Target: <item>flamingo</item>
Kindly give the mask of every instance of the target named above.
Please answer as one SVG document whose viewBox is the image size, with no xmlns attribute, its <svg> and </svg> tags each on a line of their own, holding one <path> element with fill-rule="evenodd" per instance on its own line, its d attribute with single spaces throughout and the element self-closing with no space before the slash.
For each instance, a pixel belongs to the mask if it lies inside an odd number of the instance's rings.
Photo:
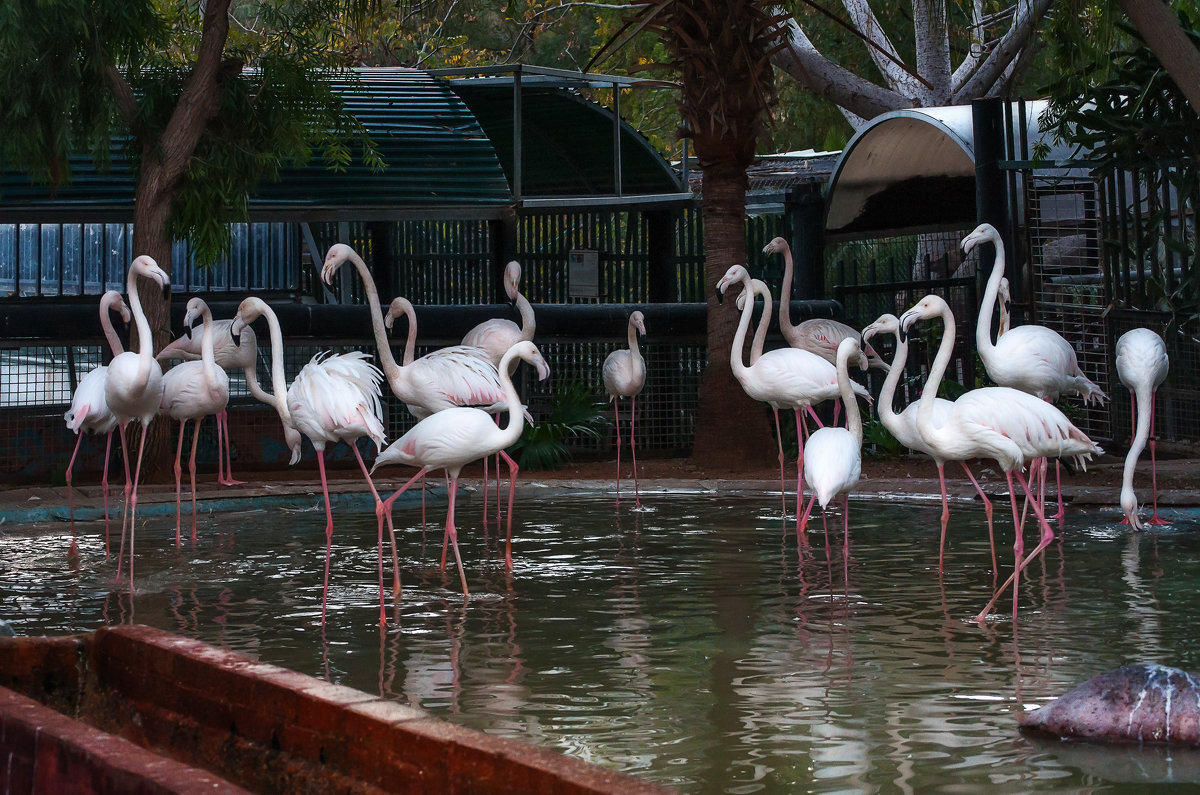
<svg viewBox="0 0 1200 795">
<path fill-rule="evenodd" d="M 848 494 L 857 484 L 861 474 L 862 420 L 848 371 L 849 360 L 861 358 L 860 342 L 851 337 L 839 342 L 836 368 L 839 392 L 846 405 L 847 427 L 823 427 L 814 431 L 804 445 L 804 477 L 811 490 L 811 495 L 797 528 L 798 543 L 807 527 L 808 519 L 815 502 L 820 504 L 824 524 L 825 510 L 831 501 L 840 496 L 843 508 L 845 543 L 848 543 Z"/>
<path fill-rule="evenodd" d="M 999 319 L 997 331 L 997 340 L 1001 337 L 1009 330 L 1011 321 L 1011 294 L 1010 283 L 1006 277 L 1001 277 L 998 289 L 998 296 L 997 303 L 999 311 Z"/>
<path fill-rule="evenodd" d="M 77 550 L 73 504 L 72 471 L 84 433 L 103 433 L 107 437 L 102 479 L 105 522 L 106 559 L 109 554 L 109 499 L 108 476 L 112 432 L 117 428 L 117 420 L 105 401 L 105 387 L 108 374 L 108 366 L 100 365 L 87 373 L 79 382 L 73 395 L 70 407 L 64 415 L 67 427 L 77 435 L 77 441 L 66 471 L 65 477 L 67 488 L 72 535 L 71 554 Z M 102 329 L 115 357 L 124 352 L 123 346 L 113 326 L 109 313 L 114 309 L 118 311 L 126 325 L 130 322 L 131 314 L 120 293 L 110 289 L 102 296 L 99 306 L 99 312 Z"/>
<path fill-rule="evenodd" d="M 431 470 L 445 469 L 451 479 L 445 535 L 453 548 L 464 596 L 469 593 L 457 540 L 454 516 L 458 477 L 463 467 L 469 463 L 503 450 L 514 443 L 521 435 L 524 425 L 524 411 L 510 374 L 518 357 L 536 368 L 540 381 L 549 376 L 549 367 L 532 341 L 519 341 L 501 359 L 499 372 L 505 392 L 508 421 L 504 429 L 499 428 L 489 413 L 474 407 L 453 407 L 427 416 L 379 454 L 372 469 L 395 464 L 421 467 L 418 472 L 383 502 L 390 520 L 393 502 L 418 479 Z M 510 484 L 505 557 L 507 569 L 512 569 L 511 542 L 514 471 Z"/>
<path fill-rule="evenodd" d="M 995 250 L 995 258 L 982 300 L 976 326 L 976 346 L 988 375 L 998 385 L 1018 389 L 1049 401 L 1057 400 L 1061 395 L 1080 395 L 1086 404 L 1093 402 L 1101 404 L 1107 399 L 1106 394 L 1081 371 L 1074 349 L 1060 334 L 1044 326 L 1026 325 L 1013 328 L 993 342 L 991 336 L 992 316 L 1005 266 L 1005 252 L 1002 239 L 994 226 L 984 222 L 963 239 L 961 245 L 965 256 L 980 242 L 991 242 Z M 1061 492 L 1061 465 L 1056 461 L 1056 477 L 1059 509 L 1054 519 L 1060 519 L 1065 515 Z"/>
<path fill-rule="evenodd" d="M 900 317 L 901 332 L 905 334 L 915 322 L 940 316 L 944 324 L 943 336 L 918 404 L 917 427 L 926 444 L 948 460 L 983 458 L 995 460 L 1007 477 L 1015 531 L 1013 573 L 976 617 L 976 621 L 982 622 L 1003 591 L 1011 584 L 1013 588 L 1013 618 L 1017 612 L 1019 574 L 1054 538 L 1039 501 L 1035 500 L 1021 471 L 1026 460 L 1054 457 L 1072 457 L 1080 465 L 1102 450 L 1050 403 L 1020 390 L 1007 387 L 989 387 L 970 390 L 953 402 L 940 424 L 935 419 L 935 396 L 951 358 L 955 337 L 955 322 L 948 304 L 940 296 L 928 295 Z M 1024 546 L 1013 481 L 1014 474 L 1031 504 L 1041 529 L 1040 543 L 1027 557 L 1023 557 Z"/>
<path fill-rule="evenodd" d="M 802 412 L 807 411 L 816 419 L 812 405 L 840 395 L 835 366 L 814 353 L 794 348 L 776 349 L 763 353 L 747 367 L 743 360 L 744 341 L 753 311 L 752 300 L 744 304 L 734 339 L 730 359 L 734 375 L 750 398 L 768 403 L 775 412 L 782 480 L 783 449 L 778 422 L 778 409 L 791 407 L 794 411 L 800 452 L 797 464 L 797 511 L 803 499 L 802 482 L 806 425 Z M 755 288 L 745 266 L 733 265 L 716 285 L 718 300 L 722 298 L 730 285 L 740 282 L 747 294 L 752 295 Z M 855 383 L 854 391 L 870 400 L 865 388 Z M 764 300 L 770 296 L 763 285 Z M 764 316 L 770 310 L 764 306 Z"/>
<path fill-rule="evenodd" d="M 832 365 L 836 363 L 837 350 L 842 339 L 849 338 L 861 339 L 859 332 L 847 324 L 827 318 L 814 318 L 793 326 L 790 319 L 791 290 L 794 270 L 793 258 L 790 246 L 783 237 L 775 237 L 764 247 L 763 253 L 767 255 L 781 253 L 784 258 L 784 270 L 779 309 L 779 324 L 781 333 L 791 347 L 809 351 L 822 357 Z M 871 367 L 888 372 L 889 366 L 869 344 L 862 343 L 862 349 L 856 358 L 856 365 L 861 369 Z M 868 364 L 857 364 L 861 360 Z"/>
<path fill-rule="evenodd" d="M 165 296 L 169 297 L 170 284 L 169 277 L 149 255 L 141 255 L 133 260 L 127 274 L 127 295 L 138 334 L 139 352 L 124 351 L 110 362 L 105 383 L 105 400 L 117 420 L 119 436 L 125 461 L 126 480 L 125 489 L 126 502 L 124 513 L 129 515 L 129 578 L 131 595 L 134 590 L 134 542 L 138 484 L 147 429 L 158 411 L 163 388 L 162 369 L 154 358 L 152 334 L 138 295 L 137 280 L 139 276 L 153 280 L 162 290 Z M 134 418 L 142 424 L 136 467 L 131 479 L 125 427 Z M 119 553 L 118 572 L 119 578 L 125 535 L 125 517 L 122 521 L 122 548 Z"/>
<path fill-rule="evenodd" d="M 1168 524 L 1158 517 L 1154 425 L 1155 407 L 1155 392 L 1167 376 L 1169 364 L 1165 343 L 1157 333 L 1145 328 L 1137 328 L 1124 333 L 1116 343 L 1116 366 L 1120 380 L 1131 392 L 1131 410 L 1136 419 L 1134 437 L 1124 463 L 1120 504 L 1128 523 L 1137 531 L 1145 528 L 1138 516 L 1138 505 L 1133 489 L 1133 480 L 1138 458 L 1149 440 L 1152 464 L 1152 489 L 1154 512 L 1148 524 Z"/>
<path fill-rule="evenodd" d="M 179 421 L 179 437 L 174 468 L 176 491 L 176 546 L 180 543 L 181 456 L 186 425 L 191 420 L 195 424 L 189 461 L 189 468 L 192 502 L 192 542 L 196 540 L 196 456 L 202 419 L 210 414 L 219 417 L 225 410 L 229 397 L 229 381 L 224 369 L 217 365 L 214 356 L 214 326 L 210 309 L 200 297 L 193 297 L 188 302 L 184 319 L 185 329 L 191 329 L 196 322 L 202 322 L 204 327 L 201 337 L 201 361 L 184 361 L 164 373 L 160 412 Z"/>
<path fill-rule="evenodd" d="M 316 451 L 327 520 L 324 583 L 322 605 L 322 626 L 326 618 L 333 521 L 323 454 L 327 444 L 345 441 L 353 452 L 376 503 L 379 560 L 380 624 L 386 623 L 382 552 L 382 502 L 357 446 L 358 438 L 367 437 L 380 449 L 384 443 L 380 382 L 383 376 L 364 353 L 357 351 L 342 354 L 318 353 L 300 371 L 289 388 L 285 383 L 282 336 L 276 315 L 263 300 L 249 296 L 240 304 L 231 329 L 235 344 L 245 326 L 262 316 L 266 317 L 271 337 L 272 402 L 282 421 L 310 439 Z M 397 563 L 394 535 L 392 541 L 394 591 L 399 591 Z"/>
<path fill-rule="evenodd" d="M 638 334 L 645 336 L 646 332 L 643 312 L 634 310 L 629 316 L 627 328 L 628 349 L 612 351 L 603 362 L 602 379 L 605 389 L 614 405 L 614 419 L 617 437 L 617 467 L 616 504 L 619 505 L 620 489 L 620 451 L 621 447 L 619 409 L 619 397 L 631 398 L 630 419 L 630 445 L 633 462 L 633 475 L 635 486 L 635 505 L 640 508 L 640 495 L 638 489 L 635 440 L 636 399 L 644 387 L 647 373 L 646 364 L 638 345 Z"/>
<path fill-rule="evenodd" d="M 944 466 L 948 459 L 924 441 L 917 426 L 918 404 L 913 402 L 898 414 L 894 409 L 894 394 L 904 370 L 908 353 L 908 336 L 901 333 L 899 319 L 893 314 L 885 313 L 863 330 L 863 339 L 867 340 L 881 332 L 896 335 L 896 349 L 890 369 L 881 390 L 877 405 L 880 420 L 886 429 L 904 446 L 930 456 L 937 466 L 942 501 L 941 530 L 939 549 L 939 573 L 943 571 L 944 545 L 949 517 L 948 499 L 945 482 Z M 993 525 L 993 506 L 964 460 L 959 460 L 961 466 L 983 500 L 988 523 L 993 565 L 993 572 L 997 570 Z M 952 406 L 950 400 L 934 398 L 933 423 L 941 426 Z"/>
<path fill-rule="evenodd" d="M 259 401 L 267 405 L 273 405 L 273 400 L 260 386 L 257 376 L 258 344 L 253 328 L 245 327 L 240 336 L 240 344 L 234 344 L 231 331 L 233 318 L 212 321 L 215 364 L 225 370 L 241 369 L 248 391 Z M 218 446 L 218 482 L 226 487 L 245 483 L 232 478 L 230 438 L 227 410 L 223 408 L 217 415 Z M 156 357 L 160 363 L 176 359 L 198 361 L 201 356 L 201 339 L 185 328 L 183 334 L 160 351 Z M 290 464 L 294 465 L 301 457 L 301 435 L 293 428 L 283 423 L 283 433 L 286 445 L 291 452 Z M 224 459 L 220 452 L 223 447 Z"/>
<path fill-rule="evenodd" d="M 484 321 L 473 328 L 464 336 L 461 345 L 479 348 L 487 352 L 493 363 L 499 369 L 499 363 L 506 352 L 518 341 L 533 339 L 536 329 L 536 320 L 531 304 L 519 290 L 519 285 L 522 273 L 520 264 L 516 261 L 510 261 L 505 268 L 503 279 L 504 289 L 509 300 L 518 310 L 521 321 L 520 325 L 506 318 L 495 318 Z"/>
</svg>

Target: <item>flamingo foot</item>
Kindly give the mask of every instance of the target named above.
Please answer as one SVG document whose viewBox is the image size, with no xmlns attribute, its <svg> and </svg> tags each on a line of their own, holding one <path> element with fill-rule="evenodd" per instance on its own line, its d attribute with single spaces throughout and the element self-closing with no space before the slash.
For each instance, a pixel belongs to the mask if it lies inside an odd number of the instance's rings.
<svg viewBox="0 0 1200 795">
<path fill-rule="evenodd" d="M 219 480 L 219 484 L 223 486 L 229 486 L 246 485 L 247 482 L 230 478 L 223 478 Z"/>
<path fill-rule="evenodd" d="M 1160 526 L 1173 524 L 1168 520 L 1162 519 L 1156 512 L 1150 519 L 1145 522 L 1146 524 Z"/>
</svg>

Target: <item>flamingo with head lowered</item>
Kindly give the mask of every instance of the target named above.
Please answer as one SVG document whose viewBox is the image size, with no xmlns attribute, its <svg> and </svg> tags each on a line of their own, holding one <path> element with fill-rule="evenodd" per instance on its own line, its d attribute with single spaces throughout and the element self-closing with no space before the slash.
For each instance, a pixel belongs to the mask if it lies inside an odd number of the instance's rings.
<svg viewBox="0 0 1200 795">
<path fill-rule="evenodd" d="M 988 387 L 970 390 L 955 400 L 941 418 L 935 418 L 936 393 L 952 356 L 955 334 L 955 322 L 948 304 L 939 296 L 927 295 L 900 318 L 901 334 L 908 334 L 912 325 L 925 319 L 942 318 L 944 325 L 943 336 L 918 404 L 917 427 L 926 445 L 948 460 L 982 458 L 995 460 L 1007 477 L 1015 532 L 1013 573 L 976 617 L 981 623 L 1008 585 L 1013 585 L 1013 615 L 1015 620 L 1018 604 L 1019 573 L 1048 546 L 1054 537 L 1040 502 L 1034 498 L 1021 471 L 1027 460 L 1061 457 L 1073 458 L 1082 467 L 1091 456 L 1104 452 L 1050 403 L 1022 391 L 1006 387 Z M 1030 501 L 1041 530 L 1039 545 L 1025 557 L 1021 523 L 1017 508 L 1014 475 Z"/>
<path fill-rule="evenodd" d="M 482 322 L 470 330 L 462 339 L 462 345 L 483 349 L 498 368 L 501 358 L 515 343 L 524 340 L 532 341 L 536 330 L 536 320 L 530 301 L 518 290 L 522 273 L 520 263 L 510 260 L 505 269 L 503 279 L 504 290 L 512 305 L 516 307 L 521 320 L 520 325 L 506 318 L 493 318 Z"/>
<path fill-rule="evenodd" d="M 105 397 L 108 365 L 100 365 L 87 373 L 79 382 L 73 395 L 70 407 L 64 416 L 68 428 L 77 435 L 77 441 L 65 474 L 67 488 L 72 535 L 71 552 L 77 551 L 73 505 L 72 471 L 84 433 L 103 433 L 107 437 L 102 477 L 102 485 L 105 516 L 105 554 L 109 556 L 109 500 L 108 473 L 112 435 L 118 424 L 117 418 L 108 407 Z M 110 289 L 102 296 L 99 307 L 101 327 L 115 357 L 124 352 L 123 346 L 113 326 L 109 311 L 117 310 L 127 325 L 131 319 L 131 314 L 120 293 Z"/>
<path fill-rule="evenodd" d="M 142 277 L 153 281 L 169 299 L 170 278 L 149 255 L 140 255 L 131 263 L 127 276 L 127 295 L 138 334 L 139 352 L 125 351 L 110 361 L 105 387 L 105 400 L 118 421 L 118 430 L 125 461 L 126 480 L 125 489 L 126 502 L 124 514 L 128 515 L 129 563 L 130 590 L 132 595 L 134 574 L 133 557 L 138 485 L 147 429 L 158 411 L 163 388 L 163 376 L 161 368 L 153 355 L 153 341 L 150 327 L 142 308 L 138 293 L 137 280 Z M 134 418 L 142 424 L 136 467 L 131 478 L 125 427 Z M 118 561 L 118 578 L 123 557 L 126 523 L 123 515 L 122 526 L 122 545 Z"/>
<path fill-rule="evenodd" d="M 236 343 L 243 328 L 261 316 L 266 318 L 271 336 L 272 401 L 282 421 L 310 439 L 316 451 L 326 513 L 326 544 L 322 615 L 322 625 L 326 615 L 333 526 L 333 520 L 323 454 L 326 445 L 345 441 L 353 452 L 376 503 L 378 534 L 378 563 L 381 625 L 386 622 L 382 551 L 383 505 L 357 446 L 358 439 L 367 437 L 381 449 L 384 441 L 380 384 L 382 373 L 372 364 L 367 354 L 357 351 L 341 354 L 320 353 L 313 357 L 299 372 L 289 388 L 286 383 L 283 367 L 283 344 L 278 319 L 266 303 L 255 297 L 248 297 L 240 305 L 231 330 Z M 398 562 L 393 535 L 392 542 L 394 578 L 398 583 Z"/>
<path fill-rule="evenodd" d="M 1005 269 L 1005 250 L 1001 236 L 994 226 L 984 222 L 963 239 L 961 245 L 965 256 L 980 243 L 989 242 L 994 245 L 995 257 L 982 300 L 976 326 L 976 347 L 989 377 L 998 385 L 1017 389 L 1051 402 L 1063 395 L 1080 395 L 1086 404 L 1091 402 L 1102 403 L 1107 400 L 1106 394 L 1081 371 L 1074 348 L 1059 334 L 1048 327 L 1029 324 L 1012 328 L 993 342 L 991 333 L 992 317 Z M 1061 491 L 1061 467 L 1056 461 L 1059 511 L 1054 518 L 1061 519 L 1064 515 Z"/>
<path fill-rule="evenodd" d="M 418 472 L 383 502 L 389 517 L 394 501 L 417 480 L 432 470 L 445 469 L 451 479 L 445 535 L 453 549 L 464 595 L 469 593 L 457 540 L 455 521 L 455 502 L 458 478 L 463 466 L 511 446 L 521 435 L 524 425 L 524 409 L 512 381 L 511 372 L 518 358 L 532 365 L 542 380 L 549 376 L 549 368 L 535 345 L 527 340 L 515 344 L 501 359 L 500 376 L 505 390 L 507 423 L 503 429 L 496 425 L 489 413 L 473 407 L 453 407 L 427 416 L 379 454 L 372 469 L 395 464 L 420 467 Z M 505 558 L 507 568 L 512 569 L 511 549 L 513 492 L 510 485 Z"/>
<path fill-rule="evenodd" d="M 807 435 L 803 412 L 807 411 L 816 419 L 812 405 L 840 396 L 836 368 L 817 354 L 794 348 L 785 348 L 766 351 L 749 365 L 744 363 L 743 354 L 746 335 L 752 318 L 753 301 L 745 301 L 734 337 L 730 359 L 733 374 L 750 398 L 768 403 L 775 412 L 786 407 L 794 410 L 800 453 L 797 464 L 797 513 L 803 498 L 802 478 L 803 474 L 804 445 Z M 733 265 L 715 285 L 719 300 L 731 285 L 739 282 L 748 295 L 755 289 L 748 271 L 741 265 Z M 869 400 L 870 396 L 862 385 L 853 383 L 853 391 Z M 777 434 L 781 467 L 783 459 L 782 441 L 778 431 L 778 421 L 776 412 Z"/>
<path fill-rule="evenodd" d="M 1154 423 L 1156 390 L 1166 380 L 1169 364 L 1165 343 L 1157 333 L 1145 328 L 1137 328 L 1123 334 L 1116 344 L 1116 365 L 1120 380 L 1131 392 L 1131 412 L 1134 417 L 1134 437 L 1124 463 L 1120 504 L 1126 520 L 1136 530 L 1143 530 L 1143 524 L 1138 516 L 1138 504 L 1133 489 L 1133 481 L 1138 458 L 1149 440 L 1152 464 L 1152 484 L 1153 514 L 1148 524 L 1168 524 L 1158 516 L 1157 499 Z"/>
</svg>

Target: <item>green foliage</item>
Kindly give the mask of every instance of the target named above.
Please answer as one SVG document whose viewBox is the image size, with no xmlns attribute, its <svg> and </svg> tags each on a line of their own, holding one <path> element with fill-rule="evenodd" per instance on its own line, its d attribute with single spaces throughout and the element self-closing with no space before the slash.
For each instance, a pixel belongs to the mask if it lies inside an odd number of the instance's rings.
<svg viewBox="0 0 1200 795">
<path fill-rule="evenodd" d="M 576 437 L 598 438 L 609 423 L 604 414 L 605 402 L 599 399 L 589 386 L 579 381 L 573 381 L 554 389 L 550 414 L 544 421 L 527 424 L 521 438 L 512 449 L 522 469 L 539 470 L 551 470 L 570 460 L 569 441 Z"/>
<path fill-rule="evenodd" d="M 895 458 L 904 452 L 905 448 L 878 419 L 870 419 L 863 422 L 863 438 L 864 448 L 869 448 L 873 455 L 884 458 Z"/>
</svg>

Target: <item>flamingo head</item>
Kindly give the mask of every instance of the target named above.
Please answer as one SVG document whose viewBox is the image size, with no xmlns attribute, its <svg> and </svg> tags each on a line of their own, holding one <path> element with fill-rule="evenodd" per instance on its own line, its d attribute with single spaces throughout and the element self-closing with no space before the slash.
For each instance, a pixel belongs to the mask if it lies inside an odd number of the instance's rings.
<svg viewBox="0 0 1200 795">
<path fill-rule="evenodd" d="M 268 307 L 261 299 L 252 296 L 243 300 L 239 306 L 238 310 L 230 329 L 232 339 L 236 347 L 241 345 L 240 335 L 243 329 L 255 320 L 259 318 Z"/>
<path fill-rule="evenodd" d="M 909 329 L 916 322 L 940 316 L 945 312 L 949 312 L 949 308 L 944 299 L 935 295 L 927 295 L 900 317 L 900 341 L 906 341 Z"/>
<path fill-rule="evenodd" d="M 548 378 L 550 374 L 549 366 L 535 344 L 531 341 L 525 340 L 514 344 L 505 354 L 501 362 L 501 369 L 507 368 L 510 373 L 514 365 L 514 359 L 519 358 L 528 363 L 534 368 L 540 381 Z"/>
<path fill-rule="evenodd" d="M 719 304 L 722 301 L 725 293 L 729 286 L 735 282 L 744 282 L 749 289 L 750 276 L 744 265 L 732 265 L 716 284 L 716 292 Z"/>
<path fill-rule="evenodd" d="M 961 247 L 964 255 L 969 254 L 978 243 L 987 242 L 997 243 L 1001 240 L 999 234 L 995 227 L 987 223 L 983 223 L 978 226 L 961 241 Z"/>
<path fill-rule="evenodd" d="M 775 237 L 763 247 L 763 253 L 767 255 L 778 253 L 790 253 L 790 247 L 785 239 L 781 237 Z"/>
<path fill-rule="evenodd" d="M 998 289 L 998 300 L 1003 304 L 1006 311 L 1011 311 L 1011 289 L 1009 281 L 1006 277 L 1001 277 Z"/>
<path fill-rule="evenodd" d="M 863 344 L 864 351 L 868 346 L 869 340 L 877 334 L 884 333 L 899 334 L 900 328 L 900 321 L 896 316 L 890 313 L 884 313 L 875 321 L 864 328 L 861 335 Z"/>
<path fill-rule="evenodd" d="M 289 462 L 289 466 L 293 466 L 300 460 L 302 451 L 302 438 L 299 431 L 284 422 L 283 427 L 285 442 L 291 452 L 291 456 Z"/>
<path fill-rule="evenodd" d="M 384 317 L 384 324 L 389 331 L 392 330 L 395 318 L 402 315 L 408 318 L 415 317 L 415 311 L 411 303 L 404 297 L 398 296 L 392 300 Z"/>
<path fill-rule="evenodd" d="M 140 255 L 131 262 L 130 273 L 155 281 L 161 289 L 165 301 L 170 299 L 170 279 L 166 272 L 161 268 L 153 258 L 148 255 Z"/>
<path fill-rule="evenodd" d="M 123 322 L 127 324 L 131 322 L 132 316 L 129 307 L 125 302 L 122 295 L 116 290 L 107 290 L 102 297 L 100 305 L 102 311 L 118 311 Z"/>
<path fill-rule="evenodd" d="M 756 300 L 759 296 L 769 296 L 770 293 L 766 283 L 758 279 L 750 279 L 750 289 L 744 290 L 739 294 L 735 306 L 740 311 L 744 309 L 749 296 L 753 296 Z"/>
<path fill-rule="evenodd" d="M 207 305 L 204 300 L 198 297 L 192 297 L 187 304 L 183 323 L 184 327 L 184 336 L 190 337 L 191 330 L 197 325 L 203 322 L 204 315 L 209 311 Z"/>
<path fill-rule="evenodd" d="M 503 283 L 506 294 L 511 305 L 516 302 L 519 290 L 519 285 L 522 274 L 522 270 L 520 264 L 515 260 L 509 262 L 505 269 L 503 277 Z"/>
<path fill-rule="evenodd" d="M 326 255 L 321 271 L 321 279 L 327 284 L 332 285 L 333 277 L 341 265 L 348 259 L 354 256 L 354 251 L 349 245 L 342 243 L 336 243 L 330 247 Z"/>
<path fill-rule="evenodd" d="M 848 366 L 852 360 L 858 368 L 863 370 L 867 370 L 867 362 L 866 357 L 862 353 L 860 340 L 858 337 L 850 336 L 841 340 L 838 346 L 837 353 L 837 360 L 840 365 Z"/>
<path fill-rule="evenodd" d="M 1125 516 L 1129 522 L 1131 529 L 1138 531 L 1144 530 L 1144 525 L 1138 516 L 1138 506 L 1135 494 L 1131 488 L 1122 488 L 1120 496 L 1120 505 Z"/>
<path fill-rule="evenodd" d="M 640 336 L 644 338 L 646 334 L 644 314 L 640 311 L 634 311 L 630 316 L 629 321 L 629 325 L 637 330 Z"/>
</svg>

